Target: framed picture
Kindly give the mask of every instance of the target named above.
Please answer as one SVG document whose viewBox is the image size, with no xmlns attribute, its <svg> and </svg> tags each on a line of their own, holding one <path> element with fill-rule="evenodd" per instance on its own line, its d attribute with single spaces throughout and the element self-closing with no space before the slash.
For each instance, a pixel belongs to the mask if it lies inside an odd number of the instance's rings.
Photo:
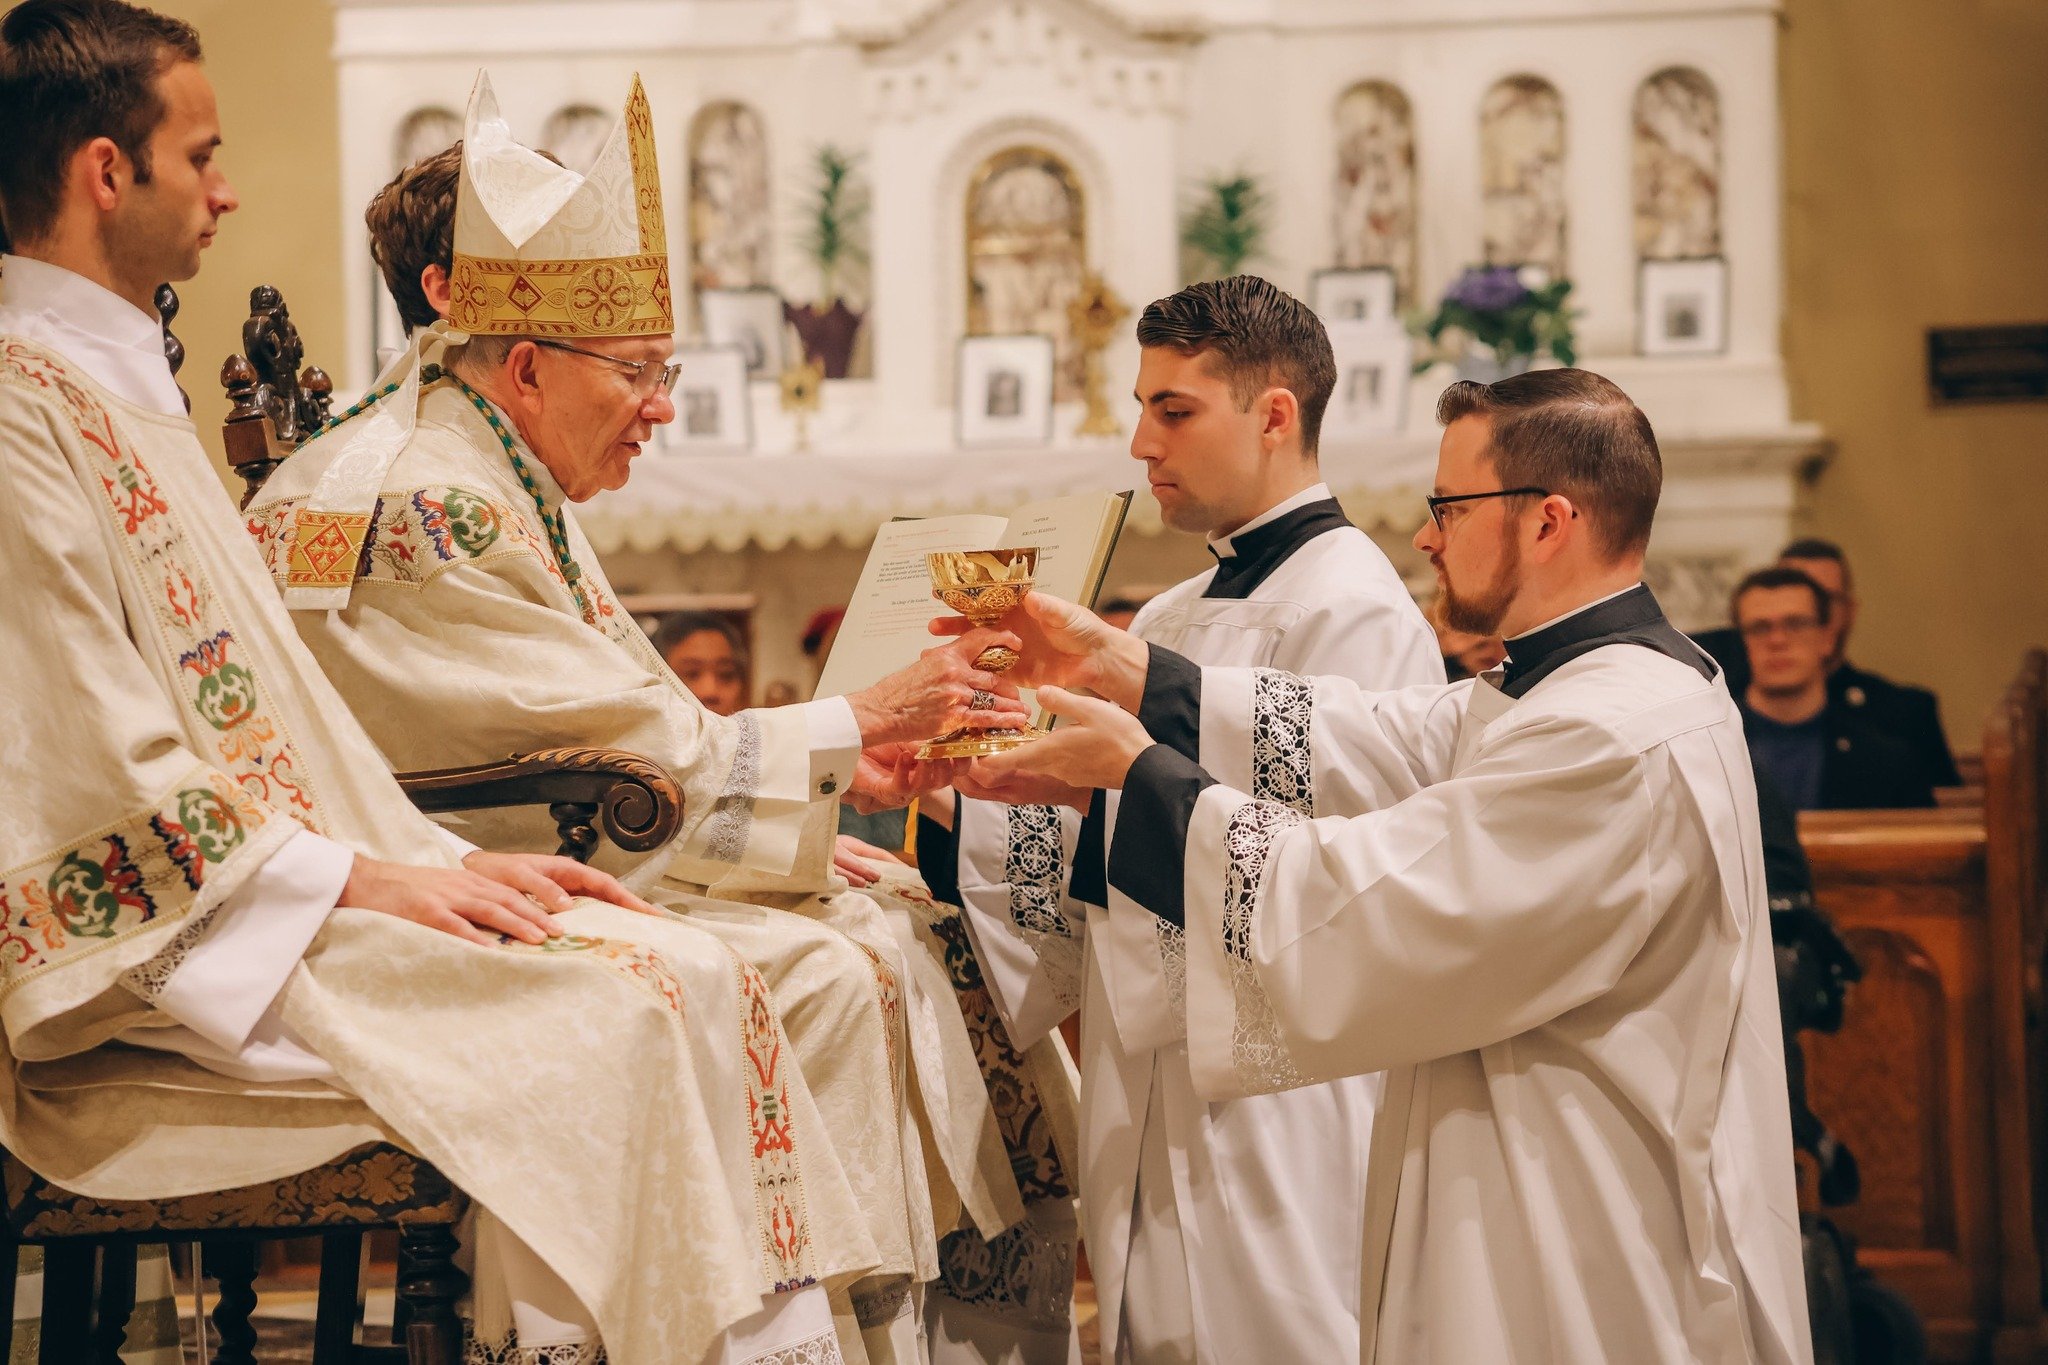
<svg viewBox="0 0 2048 1365">
<path fill-rule="evenodd" d="M 1327 323 L 1342 321 L 1391 321 L 1395 319 L 1396 281 L 1392 269 L 1376 267 L 1357 269 L 1326 269 L 1315 272 L 1311 280 L 1311 308 Z"/>
<path fill-rule="evenodd" d="M 1326 323 L 1335 356 L 1337 381 L 1325 418 L 1324 431 L 1336 439 L 1351 439 L 1396 434 L 1405 426 L 1413 360 L 1413 340 L 1397 321 L 1332 320 Z"/>
<path fill-rule="evenodd" d="M 1709 356 L 1723 354 L 1727 347 L 1727 312 L 1728 272 L 1725 257 L 1644 261 L 1639 266 L 1639 349 L 1644 356 Z"/>
<path fill-rule="evenodd" d="M 765 286 L 739 289 L 704 289 L 698 296 L 703 339 L 708 346 L 737 348 L 744 356 L 749 381 L 777 380 L 785 368 L 785 323 L 782 298 L 776 291 Z"/>
<path fill-rule="evenodd" d="M 659 429 L 661 446 L 670 451 L 707 454 L 748 452 L 754 446 L 746 354 L 736 346 L 683 347 L 675 356 L 678 372 L 673 398 L 676 414 L 674 421 Z"/>
<path fill-rule="evenodd" d="M 1042 334 L 1014 334 L 962 338 L 957 369 L 956 406 L 957 439 L 961 446 L 1048 444 L 1052 439 L 1053 417 L 1054 339 Z"/>
</svg>

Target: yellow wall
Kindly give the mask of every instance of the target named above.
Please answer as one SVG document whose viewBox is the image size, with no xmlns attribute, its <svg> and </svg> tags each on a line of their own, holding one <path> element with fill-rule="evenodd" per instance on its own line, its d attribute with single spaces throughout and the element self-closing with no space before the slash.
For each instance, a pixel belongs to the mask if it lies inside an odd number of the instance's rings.
<svg viewBox="0 0 2048 1365">
<path fill-rule="evenodd" d="M 1983 715 L 2027 642 L 2048 641 L 2048 403 L 1932 409 L 1924 395 L 1924 332 L 1928 326 L 2048 319 L 2048 61 L 2048 4 L 2038 0 L 1786 0 L 1782 71 L 1786 199 L 1786 350 L 1796 415 L 1822 423 L 1839 449 L 1812 496 L 1811 529 L 1845 544 L 1860 576 L 1864 610 L 1855 652 L 1864 665 L 1938 688 L 1958 747 L 1975 748 Z M 222 107 L 228 168 L 245 198 L 185 293 L 186 381 L 204 415 L 222 410 L 214 371 L 238 341 L 249 287 L 267 281 L 285 290 L 313 360 L 341 355 L 343 301 L 336 263 L 345 244 L 338 205 L 336 99 L 330 0 L 159 0 L 160 7 L 199 26 Z"/>
<path fill-rule="evenodd" d="M 143 0 L 153 8 L 192 24 L 199 30 L 210 76 L 218 97 L 224 140 L 222 159 L 243 206 L 225 220 L 197 278 L 180 286 L 181 311 L 174 329 L 188 350 L 180 381 L 191 396 L 202 436 L 219 459 L 218 421 L 227 411 L 217 374 L 224 357 L 238 349 L 251 287 L 266 283 L 280 287 L 302 334 L 309 362 L 342 356 L 344 299 L 340 273 L 337 80 L 329 52 L 333 25 L 329 0 Z"/>
<path fill-rule="evenodd" d="M 2048 6 L 2040 0 L 1788 0 L 1781 61 L 1785 150 L 1787 283 L 1785 345 L 1796 416 L 1820 422 L 1839 447 L 1812 496 L 1811 530 L 1842 542 L 1856 570 L 1864 608 L 1852 652 L 1865 667 L 1936 688 L 1956 747 L 1977 749 L 1983 718 L 2028 643 L 2048 643 L 2048 402 L 1933 408 L 1925 396 L 1926 327 L 2048 320 Z"/>
</svg>

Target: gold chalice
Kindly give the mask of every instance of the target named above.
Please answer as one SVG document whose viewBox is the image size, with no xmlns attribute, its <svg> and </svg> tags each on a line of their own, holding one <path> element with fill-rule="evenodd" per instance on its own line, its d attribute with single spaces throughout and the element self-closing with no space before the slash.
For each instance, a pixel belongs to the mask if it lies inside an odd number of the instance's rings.
<svg viewBox="0 0 2048 1365">
<path fill-rule="evenodd" d="M 967 552 L 933 552 L 926 555 L 935 598 L 979 626 L 992 627 L 1023 601 L 1033 587 L 1038 551 L 1037 547 Z M 972 758 L 996 754 L 1042 737 L 1045 732 L 1028 725 L 1013 728 L 984 730 L 964 727 L 924 743 L 916 753 L 919 760 Z M 976 667 L 1000 674 L 1017 664 L 1019 656 L 1008 648 L 992 645 L 975 658 Z"/>
</svg>

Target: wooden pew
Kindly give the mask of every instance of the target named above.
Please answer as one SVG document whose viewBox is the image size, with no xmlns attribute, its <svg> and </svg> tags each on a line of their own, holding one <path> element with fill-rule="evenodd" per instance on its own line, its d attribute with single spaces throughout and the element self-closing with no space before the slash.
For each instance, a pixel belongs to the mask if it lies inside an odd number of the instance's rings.
<svg viewBox="0 0 2048 1365">
<path fill-rule="evenodd" d="M 2039 1134 L 2048 1133 L 2048 1053 L 2039 1036 L 2041 964 L 2047 930 L 2042 912 L 2042 714 L 2048 699 L 2048 658 L 2036 651 L 1994 711 L 1985 731 L 1983 806 L 1922 811 L 1818 812 L 1801 816 L 1801 837 L 1814 872 L 1816 897 L 1863 964 L 1865 979 L 1852 991 L 1840 1033 L 1805 1037 L 1811 1105 L 1856 1155 L 1863 1175 L 1861 1200 L 1828 1216 L 1857 1239 L 1863 1264 L 1910 1299 L 1926 1322 L 1936 1360 L 2033 1361 L 2042 1354 L 2044 1285 L 2040 1249 L 2048 1224 L 2036 1207 L 2048 1165 Z"/>
</svg>

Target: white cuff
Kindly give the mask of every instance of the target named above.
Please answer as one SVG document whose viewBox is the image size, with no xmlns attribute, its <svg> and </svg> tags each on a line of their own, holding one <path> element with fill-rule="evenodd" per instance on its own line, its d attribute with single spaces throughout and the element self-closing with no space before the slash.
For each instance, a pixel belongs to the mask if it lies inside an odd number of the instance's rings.
<svg viewBox="0 0 2048 1365">
<path fill-rule="evenodd" d="M 240 1051 L 340 899 L 356 856 L 350 849 L 303 829 L 292 835 L 219 906 L 205 932 L 171 976 L 154 1003 L 158 1010 L 229 1053 Z"/>
<path fill-rule="evenodd" d="M 850 788 L 863 745 L 860 729 L 850 704 L 844 697 L 830 697 L 803 704 L 800 708 L 804 716 L 810 751 L 811 777 L 809 789 L 817 799 L 835 799 Z"/>
<path fill-rule="evenodd" d="M 451 829 L 437 821 L 430 821 L 444 842 L 454 854 L 459 863 L 470 854 L 479 851 L 479 847 L 469 842 Z"/>
</svg>

